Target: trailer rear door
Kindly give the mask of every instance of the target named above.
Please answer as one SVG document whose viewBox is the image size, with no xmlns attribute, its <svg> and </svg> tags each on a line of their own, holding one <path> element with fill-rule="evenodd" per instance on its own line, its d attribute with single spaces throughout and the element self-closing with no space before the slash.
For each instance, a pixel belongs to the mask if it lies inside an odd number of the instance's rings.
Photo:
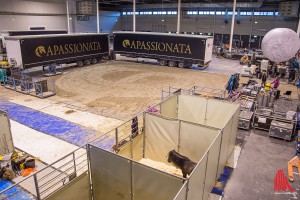
<svg viewBox="0 0 300 200">
<path fill-rule="evenodd" d="M 205 63 L 210 62 L 212 58 L 213 44 L 213 38 L 208 38 L 206 41 L 205 56 L 204 64 Z"/>
</svg>

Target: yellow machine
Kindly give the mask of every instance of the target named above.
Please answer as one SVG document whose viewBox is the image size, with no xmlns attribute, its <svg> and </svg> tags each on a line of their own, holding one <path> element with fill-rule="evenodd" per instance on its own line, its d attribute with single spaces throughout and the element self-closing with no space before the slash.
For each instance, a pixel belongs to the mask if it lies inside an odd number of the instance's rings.
<svg viewBox="0 0 300 200">
<path fill-rule="evenodd" d="M 265 86 L 265 88 L 263 88 L 267 91 L 270 91 L 271 89 L 271 84 L 270 83 L 266 83 Z"/>
<path fill-rule="evenodd" d="M 0 61 L 0 67 L 3 66 L 8 66 L 8 61 Z"/>
<path fill-rule="evenodd" d="M 240 64 L 248 64 L 249 60 L 249 59 L 247 55 L 244 55 L 240 60 Z"/>
</svg>

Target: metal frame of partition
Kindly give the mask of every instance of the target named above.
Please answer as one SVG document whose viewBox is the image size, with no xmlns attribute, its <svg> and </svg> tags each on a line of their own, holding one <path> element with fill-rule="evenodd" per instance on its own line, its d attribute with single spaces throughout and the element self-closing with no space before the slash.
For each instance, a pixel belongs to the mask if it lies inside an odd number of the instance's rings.
<svg viewBox="0 0 300 200">
<path fill-rule="evenodd" d="M 223 100 L 225 99 L 226 91 L 221 89 L 207 87 L 194 85 L 189 89 L 178 88 L 170 86 L 169 86 L 167 91 L 163 90 L 161 92 L 161 99 L 162 101 L 166 99 L 171 97 L 174 94 L 180 94 L 197 95 L 209 98 L 215 98 Z"/>
</svg>

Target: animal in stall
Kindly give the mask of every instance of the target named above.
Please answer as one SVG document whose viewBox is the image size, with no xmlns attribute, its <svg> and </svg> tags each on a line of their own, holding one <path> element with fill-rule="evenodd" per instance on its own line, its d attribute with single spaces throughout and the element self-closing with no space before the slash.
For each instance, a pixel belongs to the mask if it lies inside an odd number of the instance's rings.
<svg viewBox="0 0 300 200">
<path fill-rule="evenodd" d="M 174 150 L 173 150 L 168 153 L 168 162 L 171 163 L 172 163 L 177 167 L 181 169 L 184 178 L 186 178 L 188 174 L 189 176 L 193 170 L 196 166 L 196 163 L 190 160 L 189 158 L 178 153 Z"/>
<path fill-rule="evenodd" d="M 120 143 L 119 141 L 117 145 L 113 145 L 112 148 L 116 153 L 118 153 L 120 149 L 119 148 L 123 146 L 128 142 L 130 142 L 128 140 L 124 139 L 120 141 Z"/>
</svg>

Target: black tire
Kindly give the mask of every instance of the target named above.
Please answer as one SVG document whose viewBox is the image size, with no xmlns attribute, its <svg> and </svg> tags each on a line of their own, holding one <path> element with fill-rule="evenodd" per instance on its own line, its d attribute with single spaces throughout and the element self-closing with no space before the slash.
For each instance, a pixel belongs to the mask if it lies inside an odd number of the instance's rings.
<svg viewBox="0 0 300 200">
<path fill-rule="evenodd" d="M 171 67 L 176 67 L 177 66 L 177 62 L 176 61 L 172 61 L 172 60 L 168 62 L 168 65 Z"/>
<path fill-rule="evenodd" d="M 95 58 L 94 57 L 91 61 L 92 64 L 94 64 L 98 63 L 98 60 Z"/>
<path fill-rule="evenodd" d="M 166 66 L 167 65 L 167 61 L 165 60 L 159 60 L 159 64 L 162 66 Z"/>
<path fill-rule="evenodd" d="M 178 62 L 178 67 L 181 68 L 185 68 L 186 67 L 184 62 Z"/>
<path fill-rule="evenodd" d="M 90 65 L 91 64 L 91 60 L 90 59 L 86 59 L 84 62 L 85 65 Z"/>
<path fill-rule="evenodd" d="M 84 63 L 82 60 L 78 60 L 80 61 L 77 61 L 77 66 L 79 67 L 83 67 Z"/>
</svg>

